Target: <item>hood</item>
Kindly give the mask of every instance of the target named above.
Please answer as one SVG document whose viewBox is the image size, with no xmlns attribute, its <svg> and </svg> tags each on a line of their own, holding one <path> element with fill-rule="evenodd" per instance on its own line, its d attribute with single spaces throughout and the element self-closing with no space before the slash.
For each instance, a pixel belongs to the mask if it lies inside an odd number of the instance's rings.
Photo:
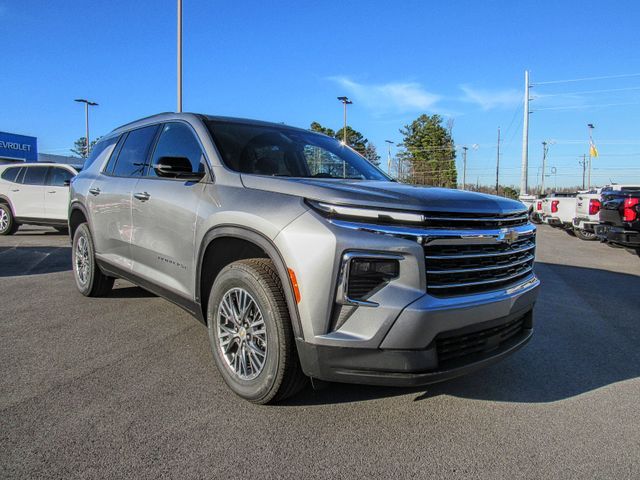
<svg viewBox="0 0 640 480">
<path fill-rule="evenodd" d="M 246 188 L 275 192 L 336 204 L 393 209 L 399 210 L 470 213 L 491 213 L 496 214 L 517 212 L 527 209 L 521 202 L 491 195 L 468 191 L 431 187 L 424 187 L 386 181 L 336 180 L 277 177 L 241 174 L 242 182 Z"/>
</svg>

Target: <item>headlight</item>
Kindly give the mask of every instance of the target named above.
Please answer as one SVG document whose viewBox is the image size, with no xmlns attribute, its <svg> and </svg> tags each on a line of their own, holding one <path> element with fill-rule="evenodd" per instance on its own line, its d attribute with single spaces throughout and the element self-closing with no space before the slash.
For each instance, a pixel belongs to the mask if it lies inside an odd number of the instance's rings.
<svg viewBox="0 0 640 480">
<path fill-rule="evenodd" d="M 349 218 L 382 222 L 413 223 L 423 223 L 424 219 L 422 214 L 399 211 L 338 205 L 312 200 L 306 200 L 307 204 L 321 214 L 328 217 Z"/>
</svg>

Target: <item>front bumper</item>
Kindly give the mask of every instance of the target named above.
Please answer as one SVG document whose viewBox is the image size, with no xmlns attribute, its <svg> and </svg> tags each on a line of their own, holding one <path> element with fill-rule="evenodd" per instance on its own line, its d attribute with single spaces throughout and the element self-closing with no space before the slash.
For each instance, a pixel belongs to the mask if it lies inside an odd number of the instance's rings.
<svg viewBox="0 0 640 480">
<path fill-rule="evenodd" d="M 298 349 L 305 372 L 312 377 L 326 381 L 400 387 L 417 386 L 440 382 L 471 373 L 495 363 L 515 352 L 529 341 L 533 332 L 532 308 L 524 312 L 516 312 L 506 317 L 460 329 L 443 332 L 424 348 L 417 350 L 380 350 L 335 347 L 307 344 L 298 339 Z"/>
<path fill-rule="evenodd" d="M 540 283 L 536 276 L 511 289 L 479 295 L 469 296 L 467 304 L 450 303 L 425 295 L 407 307 L 397 319 L 378 348 L 362 348 L 343 346 L 311 344 L 298 339 L 298 350 L 303 369 L 307 375 L 324 381 L 394 386 L 414 386 L 438 382 L 469 373 L 498 361 L 519 349 L 530 339 L 533 331 L 532 313 Z M 460 351 L 451 352 L 451 343 Z M 450 351 L 445 351 L 448 342 Z"/>
<path fill-rule="evenodd" d="M 620 227 L 602 224 L 594 226 L 595 233 L 601 241 L 603 241 L 622 246 L 632 248 L 640 248 L 640 231 L 628 230 Z"/>
</svg>

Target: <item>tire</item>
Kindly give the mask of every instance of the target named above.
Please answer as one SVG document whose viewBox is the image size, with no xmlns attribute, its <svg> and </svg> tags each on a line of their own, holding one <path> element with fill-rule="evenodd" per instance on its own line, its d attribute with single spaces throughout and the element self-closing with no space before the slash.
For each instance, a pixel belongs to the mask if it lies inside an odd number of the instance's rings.
<svg viewBox="0 0 640 480">
<path fill-rule="evenodd" d="M 598 240 L 598 238 L 595 233 L 589 232 L 581 229 L 575 228 L 574 229 L 574 233 L 576 237 L 582 240 L 587 241 L 593 241 Z"/>
<path fill-rule="evenodd" d="M 571 228 L 567 228 L 566 230 L 565 228 L 565 232 L 569 235 L 573 237 L 577 236 L 576 235 L 575 230 Z"/>
<path fill-rule="evenodd" d="M 253 403 L 264 404 L 275 402 L 293 395 L 305 386 L 307 378 L 302 371 L 297 354 L 291 322 L 282 285 L 272 262 L 268 259 L 254 258 L 234 262 L 225 267 L 216 278 L 211 289 L 207 310 L 207 322 L 214 361 L 225 382 L 239 396 Z"/>
<path fill-rule="evenodd" d="M 13 235 L 18 230 L 19 226 L 15 219 L 11 210 L 10 206 L 4 203 L 0 203 L 0 235 Z"/>
<path fill-rule="evenodd" d="M 82 294 L 88 297 L 99 297 L 106 296 L 112 289 L 114 282 L 114 278 L 104 275 L 97 264 L 95 257 L 95 251 L 90 231 L 87 224 L 83 223 L 77 229 L 74 234 L 72 246 L 72 267 L 77 287 Z"/>
</svg>

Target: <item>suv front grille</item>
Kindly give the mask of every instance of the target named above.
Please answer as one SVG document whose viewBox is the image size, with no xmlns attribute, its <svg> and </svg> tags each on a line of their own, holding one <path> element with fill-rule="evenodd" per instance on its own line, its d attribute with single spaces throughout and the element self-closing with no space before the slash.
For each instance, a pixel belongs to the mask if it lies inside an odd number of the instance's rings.
<svg viewBox="0 0 640 480">
<path fill-rule="evenodd" d="M 458 360 L 471 355 L 485 354 L 501 347 L 511 339 L 515 337 L 523 334 L 525 329 L 531 328 L 531 312 L 501 325 L 500 325 L 478 331 L 467 333 L 446 332 L 437 336 L 435 340 L 438 357 L 439 368 L 446 367 L 447 362 Z"/>
<path fill-rule="evenodd" d="M 496 242 L 488 244 L 466 243 L 426 244 L 424 248 L 426 264 L 427 290 L 430 294 L 437 296 L 447 296 L 477 293 L 504 288 L 522 281 L 532 274 L 535 255 L 535 233 L 531 233 L 510 244 Z"/>
</svg>

